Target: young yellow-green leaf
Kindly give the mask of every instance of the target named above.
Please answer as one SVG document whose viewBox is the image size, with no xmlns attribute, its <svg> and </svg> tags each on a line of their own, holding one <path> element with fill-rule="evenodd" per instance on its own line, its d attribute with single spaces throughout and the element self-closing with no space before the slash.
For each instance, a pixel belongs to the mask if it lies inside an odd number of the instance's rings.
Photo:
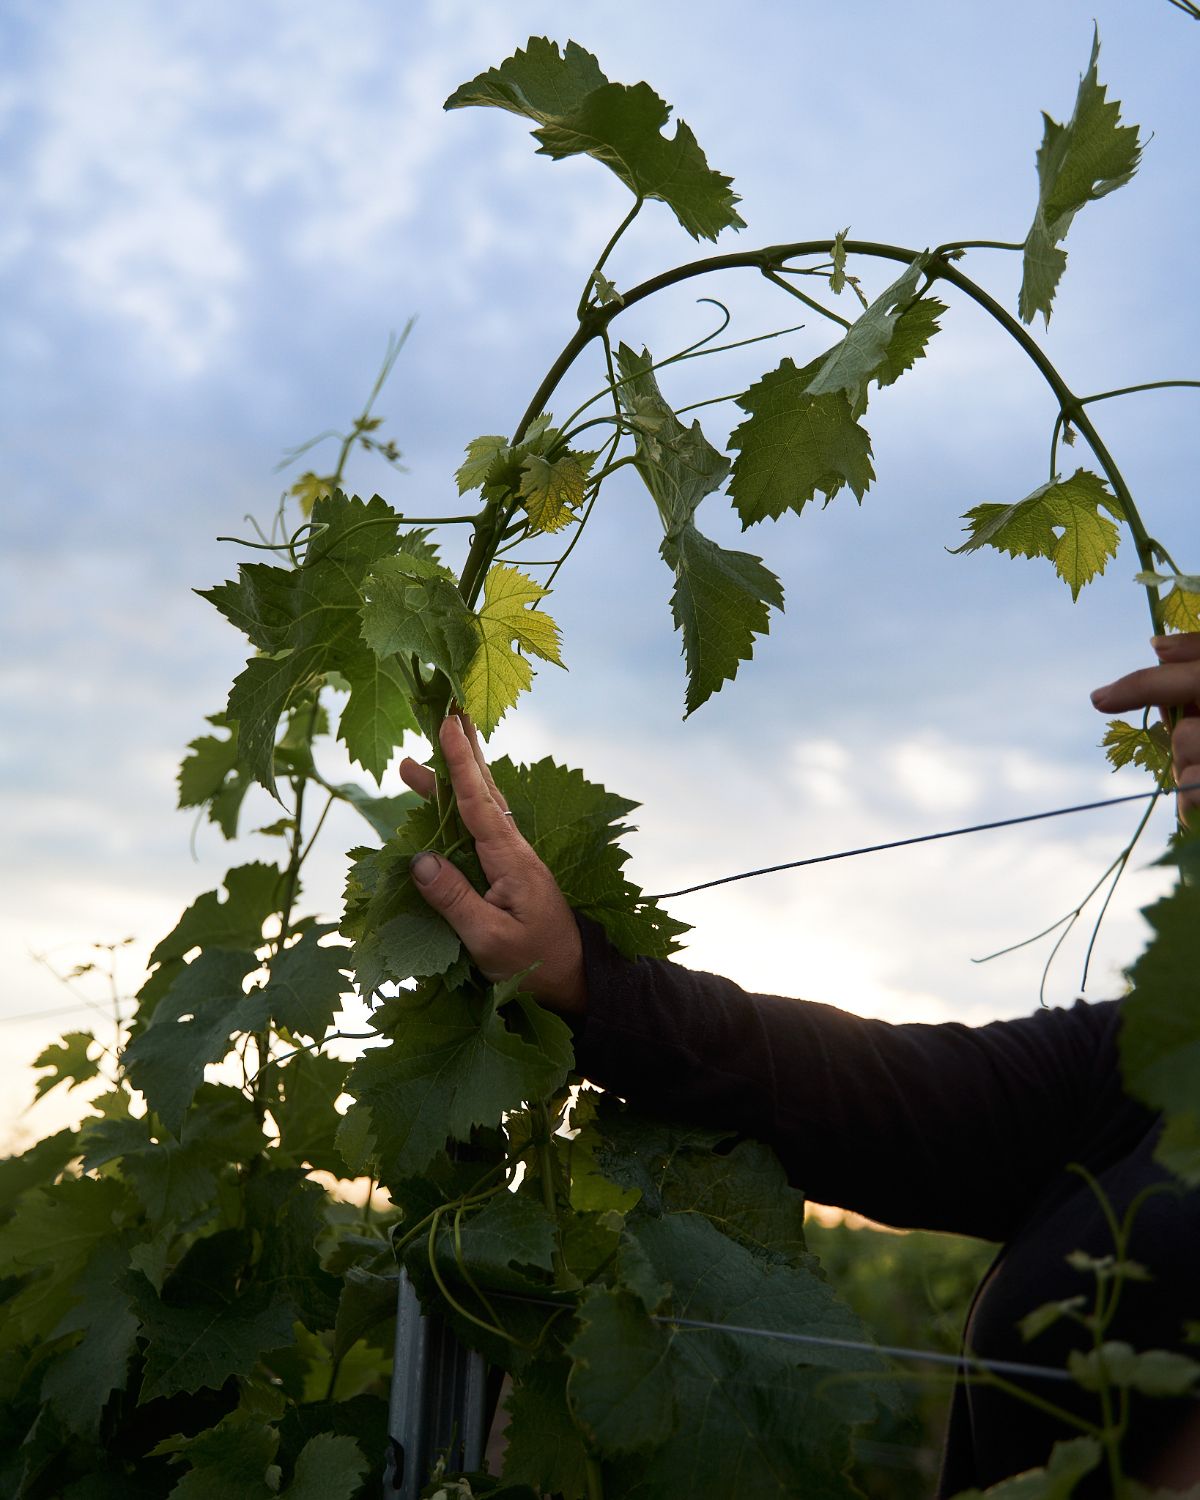
<svg viewBox="0 0 1200 1500">
<path fill-rule="evenodd" d="M 593 56 L 571 41 L 561 55 L 557 45 L 544 38 L 531 38 L 524 49 L 456 90 L 446 101 L 446 109 L 477 105 L 498 107 L 533 120 L 540 152 L 556 159 L 585 153 L 606 164 L 637 197 L 664 201 L 691 236 L 715 239 L 723 228 L 744 226 L 734 207 L 739 198 L 730 190 L 731 179 L 711 169 L 691 130 L 680 121 L 672 137 L 661 134 L 672 110 L 644 83 L 628 86 L 608 82 Z"/>
<path fill-rule="evenodd" d="M 582 504 L 589 474 L 598 455 L 594 452 L 567 452 L 551 462 L 539 454 L 528 455 L 522 466 L 520 497 L 535 532 L 558 532 L 577 518 L 577 509 Z"/>
<path fill-rule="evenodd" d="M 890 361 L 889 354 L 902 314 L 912 306 L 925 259 L 919 256 L 862 314 L 850 327 L 841 341 L 816 362 L 816 368 L 807 388 L 809 394 L 818 396 L 840 391 L 847 395 L 853 417 L 861 416 L 867 405 L 867 385 L 885 365 L 892 381 L 901 373 L 900 360 Z M 906 342 L 911 343 L 911 327 Z M 909 366 L 918 355 L 913 353 Z"/>
<path fill-rule="evenodd" d="M 497 459 L 509 452 L 508 439 L 499 435 L 484 435 L 473 439 L 468 444 L 466 450 L 467 457 L 456 472 L 456 479 L 460 495 L 482 487 Z"/>
<path fill-rule="evenodd" d="M 1200 630 L 1200 576 L 1173 573 L 1165 574 L 1152 571 L 1142 571 L 1134 575 L 1134 583 L 1171 590 L 1162 600 L 1162 619 L 1168 629 L 1184 632 Z"/>
<path fill-rule="evenodd" d="M 987 544 L 1012 556 L 1049 558 L 1076 600 L 1082 587 L 1103 570 L 1109 558 L 1116 555 L 1120 536 L 1114 520 L 1123 519 L 1119 504 L 1103 480 L 1092 472 L 1081 469 L 1068 479 L 1054 479 L 1014 505 L 982 504 L 965 514 L 971 536 L 953 553 L 969 553 Z"/>
<path fill-rule="evenodd" d="M 1109 100 L 1098 78 L 1099 33 L 1095 33 L 1088 70 L 1081 79 L 1071 120 L 1063 127 L 1044 113 L 1044 138 L 1036 156 L 1039 190 L 1037 209 L 1024 246 L 1023 276 L 1018 305 L 1020 316 L 1028 324 L 1040 311 L 1048 324 L 1053 299 L 1068 256 L 1059 247 L 1079 209 L 1128 182 L 1138 167 L 1141 152 L 1137 127 L 1119 125 L 1120 104 Z"/>
<path fill-rule="evenodd" d="M 744 526 L 781 515 L 787 508 L 798 512 L 820 491 L 829 502 L 846 483 L 859 501 L 874 478 L 869 435 L 854 419 L 849 399 L 842 390 L 814 396 L 808 389 L 821 361 L 799 368 L 787 357 L 778 367 L 748 389 L 736 402 L 750 416 L 731 435 L 730 446 L 740 450 L 733 466 L 730 493 Z"/>
<path fill-rule="evenodd" d="M 1171 765 L 1170 735 L 1165 726 L 1158 723 L 1138 727 L 1120 719 L 1109 721 L 1101 744 L 1114 770 L 1132 764 L 1149 772 L 1162 784 L 1166 783 Z"/>
<path fill-rule="evenodd" d="M 722 548 L 689 524 L 663 539 L 660 550 L 665 562 L 675 573 L 676 583 L 671 599 L 672 616 L 682 635 L 688 677 L 685 717 L 693 712 L 726 682 L 733 679 L 741 662 L 751 658 L 755 636 L 769 630 L 769 605 L 783 611 L 784 599 L 780 580 L 754 555 Z"/>
<path fill-rule="evenodd" d="M 1176 586 L 1163 598 L 1162 605 L 1163 622 L 1169 629 L 1182 632 L 1200 631 L 1200 591 Z"/>
<path fill-rule="evenodd" d="M 99 1061 L 88 1058 L 88 1048 L 96 1043 L 91 1032 L 68 1032 L 58 1041 L 47 1046 L 34 1061 L 33 1068 L 51 1070 L 37 1081 L 34 1099 L 39 1099 L 59 1085 L 65 1083 L 71 1090 L 99 1074 Z"/>
<path fill-rule="evenodd" d="M 513 643 L 524 652 L 561 666 L 558 628 L 553 619 L 536 606 L 549 592 L 512 566 L 495 564 L 485 578 L 484 599 L 477 616 L 483 639 L 462 677 L 462 703 L 483 734 L 490 734 L 508 709 L 531 684 L 533 674 L 525 655 L 518 655 Z"/>
</svg>

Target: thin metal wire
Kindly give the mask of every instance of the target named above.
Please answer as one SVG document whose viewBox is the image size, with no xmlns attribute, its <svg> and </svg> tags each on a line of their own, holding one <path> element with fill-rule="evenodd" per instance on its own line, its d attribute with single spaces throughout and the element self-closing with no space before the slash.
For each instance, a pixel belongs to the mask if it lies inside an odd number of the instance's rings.
<svg viewBox="0 0 1200 1500">
<path fill-rule="evenodd" d="M 716 1322 L 673 1315 L 650 1315 L 650 1321 L 662 1325 L 774 1340 L 802 1346 L 830 1348 L 947 1366 L 955 1368 L 1072 1383 L 1074 1378 L 1068 1371 L 1059 1367 L 978 1357 L 968 1354 L 955 1354 L 868 1342 Z M 564 1303 L 503 1291 L 497 1294 L 500 1298 L 534 1306 L 563 1309 Z"/>
<path fill-rule="evenodd" d="M 964 1367 L 1020 1377 L 1072 1382 L 1073 1378 L 1067 1370 L 1055 1367 L 922 1350 L 851 1340 L 713 1322 L 670 1315 L 652 1315 L 651 1320 L 660 1324 L 771 1339 L 801 1345 L 842 1349 L 949 1366 L 959 1369 Z"/>
<path fill-rule="evenodd" d="M 645 901 L 663 901 L 723 885 L 759 876 L 853 857 L 981 832 L 999 829 L 1128 803 L 1183 792 L 1200 791 L 1200 783 L 1191 783 L 1184 786 L 1163 788 L 992 821 L 865 846 L 835 852 L 760 868 L 721 877 L 677 890 L 646 897 Z"/>
</svg>

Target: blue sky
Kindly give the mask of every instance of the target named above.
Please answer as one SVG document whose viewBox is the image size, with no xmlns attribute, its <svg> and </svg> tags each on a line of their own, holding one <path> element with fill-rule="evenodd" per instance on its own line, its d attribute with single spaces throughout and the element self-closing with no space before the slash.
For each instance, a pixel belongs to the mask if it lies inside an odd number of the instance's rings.
<svg viewBox="0 0 1200 1500">
<path fill-rule="evenodd" d="M 1035 203 L 1041 108 L 1065 120 L 1098 20 L 1102 78 L 1151 140 L 1135 182 L 1078 217 L 1046 347 L 1080 391 L 1195 374 L 1198 123 L 1192 95 L 1200 28 L 1161 3 L 929 3 L 912 12 L 884 3 L 785 3 L 717 4 L 382 3 L 28 3 L 0 17 L 0 337 L 9 518 L 0 585 L 5 900 L 0 911 L 3 1014 L 45 1013 L 71 1002 L 30 952 L 68 968 L 93 941 L 135 935 L 127 975 L 187 901 L 267 842 L 228 847 L 206 828 L 189 856 L 190 817 L 174 810 L 174 767 L 244 660 L 243 641 L 193 592 L 231 575 L 239 554 L 214 539 L 274 510 L 283 481 L 272 469 L 284 449 L 356 413 L 392 329 L 418 321 L 378 408 L 405 454 L 404 476 L 364 461 L 352 481 L 420 514 L 455 510 L 452 474 L 469 437 L 510 427 L 567 333 L 583 276 L 628 203 L 623 187 L 594 162 L 539 159 L 521 121 L 493 111 L 441 112 L 447 93 L 536 33 L 583 42 L 616 80 L 648 80 L 693 128 L 714 166 L 733 175 L 749 227 L 722 247 L 853 232 L 916 247 L 951 238 L 1022 239 Z M 653 890 L 810 853 L 1103 795 L 1124 785 L 1104 769 L 1087 689 L 1145 660 L 1148 626 L 1129 545 L 1075 607 L 1046 564 L 947 555 L 970 505 L 1019 498 L 1045 479 L 1052 404 L 1037 376 L 975 310 L 956 301 L 929 358 L 868 413 L 879 479 L 859 508 L 848 495 L 742 539 L 783 578 L 789 606 L 750 666 L 689 722 L 652 506 L 627 474 L 615 479 L 554 595 L 570 673 L 544 671 L 495 744 L 523 757 L 552 753 L 643 803 L 633 871 Z M 1038 953 L 979 969 L 969 958 L 1033 931 L 1073 905 L 1119 847 L 1132 815 L 1115 812 L 743 885 L 677 904 L 698 929 L 687 961 L 766 987 L 894 1017 L 979 1021 L 1036 1004 Z M 1162 393 L 1095 409 L 1150 524 L 1194 572 L 1195 393 Z M 799 320 L 755 277 L 727 277 L 629 314 L 620 335 L 664 353 L 712 326 L 698 294 L 723 297 L 740 337 Z M 791 339 L 687 366 L 665 388 L 680 403 L 743 388 L 787 352 L 808 358 L 830 341 L 814 321 Z M 697 253 L 665 209 L 652 203 L 619 250 L 611 271 L 624 285 Z M 1141 941 L 1137 914 L 1156 878 L 1139 874 L 1116 901 L 1098 955 L 1092 992 L 1107 993 Z M 2 1067 L 7 1129 L 23 1106 L 28 1058 L 80 1014 L 7 1024 Z M 308 893 L 317 908 L 336 912 L 343 849 L 361 832 L 333 818 Z M 965 266 L 1011 307 L 1020 273 L 1015 257 L 978 251 Z M 719 496 L 700 522 L 727 544 L 741 533 Z M 726 404 L 703 415 L 710 437 L 723 441 L 740 414 Z M 1077 944 L 1050 989 L 1068 1003 L 1078 985 Z M 28 1133 L 52 1120 L 49 1104 L 14 1126 Z"/>
</svg>

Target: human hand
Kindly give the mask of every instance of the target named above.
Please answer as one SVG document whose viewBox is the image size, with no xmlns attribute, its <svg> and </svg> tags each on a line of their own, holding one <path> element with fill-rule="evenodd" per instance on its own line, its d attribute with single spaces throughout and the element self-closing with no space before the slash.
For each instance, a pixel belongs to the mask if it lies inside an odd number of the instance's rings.
<svg viewBox="0 0 1200 1500">
<path fill-rule="evenodd" d="M 551 1009 L 582 1015 L 587 1007 L 580 935 L 572 913 L 552 874 L 518 829 L 490 773 L 473 726 L 454 714 L 445 719 L 438 736 L 462 821 L 472 838 L 490 889 L 482 896 L 450 861 L 430 850 L 414 855 L 411 864 L 415 885 L 427 902 L 449 922 L 484 975 L 492 981 L 504 980 L 535 965 L 521 986 Z M 400 764 L 400 775 L 409 787 L 428 799 L 434 794 L 434 772 L 407 757 Z"/>
<path fill-rule="evenodd" d="M 1181 711 L 1171 734 L 1172 770 L 1177 785 L 1193 787 L 1178 796 L 1179 818 L 1186 823 L 1200 811 L 1200 791 L 1194 788 L 1200 781 L 1200 631 L 1155 637 L 1151 641 L 1160 665 L 1137 670 L 1091 693 L 1093 705 L 1104 713 L 1156 707 L 1164 712 L 1172 707 Z"/>
</svg>

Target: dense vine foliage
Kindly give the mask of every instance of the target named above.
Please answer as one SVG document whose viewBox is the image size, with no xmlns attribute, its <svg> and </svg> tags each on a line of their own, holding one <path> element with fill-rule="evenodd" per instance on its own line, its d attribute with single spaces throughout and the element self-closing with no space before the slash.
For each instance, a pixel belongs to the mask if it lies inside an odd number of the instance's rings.
<svg viewBox="0 0 1200 1500">
<path fill-rule="evenodd" d="M 204 595 L 249 641 L 251 656 L 181 766 L 178 796 L 232 840 L 254 785 L 279 799 L 280 862 L 238 864 L 158 943 L 119 1057 L 77 1032 L 41 1054 L 39 1092 L 107 1077 L 87 1120 L 0 1164 L 4 1493 L 19 1497 L 344 1500 L 379 1488 L 398 1262 L 464 1341 L 511 1377 L 503 1476 L 454 1477 L 453 1452 L 429 1481 L 441 1495 L 722 1497 L 848 1494 L 852 1437 L 905 1399 L 865 1332 L 805 1247 L 803 1198 L 764 1145 L 647 1116 L 575 1078 L 570 1027 L 509 980 L 489 983 L 413 885 L 409 859 L 432 848 L 483 884 L 444 775 L 431 803 L 326 779 L 320 745 L 332 734 L 377 784 L 400 746 L 461 708 L 488 735 L 564 648 L 546 600 L 610 473 L 634 465 L 658 513 L 691 714 L 732 680 L 785 605 L 781 583 L 760 556 L 720 546 L 699 528 L 698 507 L 723 489 L 745 530 L 849 491 L 861 503 L 875 478 L 867 407 L 927 354 L 955 295 L 973 300 L 1025 351 L 1059 403 L 1048 474 L 1023 497 L 974 507 L 962 546 L 1048 561 L 1076 598 L 1131 535 L 1156 630 L 1200 628 L 1200 586 L 1149 533 L 1082 396 L 1072 391 L 1025 327 L 1053 307 L 1072 218 L 1136 171 L 1140 140 L 1099 81 L 1096 43 L 1067 124 L 1046 118 L 1028 236 L 1016 317 L 960 269 L 972 241 L 919 250 L 852 239 L 848 231 L 691 261 L 623 290 L 606 273 L 620 235 L 652 199 L 698 241 L 744 225 L 729 180 L 648 85 L 611 83 L 584 48 L 538 39 L 454 92 L 446 107 L 492 106 L 530 121 L 541 154 L 591 156 L 626 184 L 634 203 L 587 275 L 572 333 L 511 433 L 473 438 L 456 475 L 469 515 L 418 516 L 347 493 L 344 469 L 357 444 L 397 457 L 368 408 L 345 436 L 333 473 L 303 475 L 255 559 Z M 788 355 L 735 399 L 743 416 L 724 453 L 675 412 L 666 390 L 672 363 L 609 333 L 658 290 L 738 267 L 764 277 L 836 329 L 831 343 L 801 362 Z M 686 930 L 625 875 L 628 801 L 549 759 L 524 767 L 501 758 L 492 770 L 519 826 L 577 909 L 629 957 L 671 955 Z M 1154 939 L 1134 968 L 1123 1049 L 1129 1089 L 1168 1117 L 1162 1157 L 1187 1184 L 1200 1183 L 1200 931 L 1194 838 L 1172 847 L 1180 884 L 1148 912 Z M 1039 1309 L 1029 1327 L 1084 1316 L 1094 1346 L 1075 1369 L 1105 1413 L 1019 1493 L 1058 1497 L 1117 1450 L 1125 1394 L 1192 1389 L 1200 1365 L 1106 1341 L 1121 1277 L 1131 1275 L 1119 1229 L 1112 1259 L 1096 1266 L 1097 1306 Z M 302 868 L 320 826 L 313 799 L 349 802 L 365 819 L 337 923 L 302 910 Z M 1163 730 L 1115 721 L 1106 735 L 1110 758 L 1168 776 Z M 600 394 L 561 421 L 548 408 L 563 377 L 585 353 L 599 354 Z M 327 1050 L 351 985 L 371 1008 L 367 1047 L 353 1064 Z M 1079 436 L 1096 466 L 1058 472 L 1060 441 Z M 447 527 L 471 530 L 463 569 L 445 564 Z M 565 542 L 553 565 L 523 560 L 526 543 Z M 830 1338 L 805 1349 L 739 1327 Z M 862 282 L 876 260 L 892 268 L 873 298 Z"/>
</svg>

